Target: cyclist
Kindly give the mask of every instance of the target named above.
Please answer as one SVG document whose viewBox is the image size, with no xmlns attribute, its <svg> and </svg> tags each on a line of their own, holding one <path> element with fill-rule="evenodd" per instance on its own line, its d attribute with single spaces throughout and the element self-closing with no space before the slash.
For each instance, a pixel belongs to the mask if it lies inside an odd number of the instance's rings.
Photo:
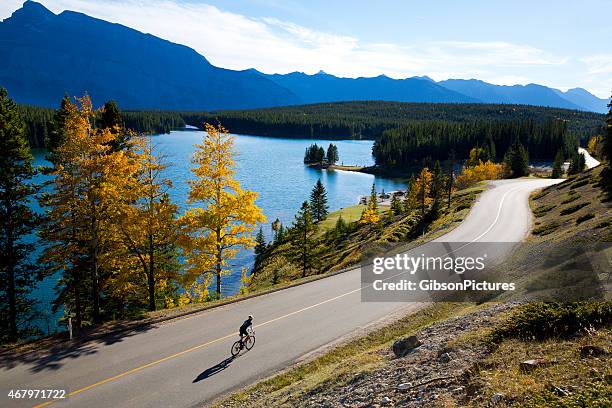
<svg viewBox="0 0 612 408">
<path fill-rule="evenodd" d="M 251 327 L 252 326 L 253 316 L 249 315 L 247 319 L 243 323 L 240 327 L 239 331 L 241 344 L 244 337 L 248 336 L 247 329 Z"/>
</svg>

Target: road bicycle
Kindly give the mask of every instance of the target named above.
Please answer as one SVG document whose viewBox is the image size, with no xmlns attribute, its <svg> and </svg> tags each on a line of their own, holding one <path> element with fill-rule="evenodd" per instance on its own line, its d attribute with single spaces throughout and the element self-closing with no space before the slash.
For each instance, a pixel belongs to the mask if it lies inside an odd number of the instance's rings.
<svg viewBox="0 0 612 408">
<path fill-rule="evenodd" d="M 237 340 L 232 346 L 231 351 L 231 355 L 234 357 L 238 355 L 243 349 L 251 350 L 255 343 L 255 332 L 251 329 L 247 329 L 247 335 L 240 340 Z"/>
</svg>

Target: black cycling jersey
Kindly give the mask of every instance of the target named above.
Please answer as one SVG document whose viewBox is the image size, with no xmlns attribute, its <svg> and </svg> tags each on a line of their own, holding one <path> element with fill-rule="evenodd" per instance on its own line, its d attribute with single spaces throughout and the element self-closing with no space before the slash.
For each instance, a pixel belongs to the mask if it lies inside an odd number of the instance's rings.
<svg viewBox="0 0 612 408">
<path fill-rule="evenodd" d="M 248 319 L 243 322 L 243 323 L 240 327 L 240 334 L 246 335 L 247 333 L 247 329 L 252 326 L 252 320 Z"/>
</svg>

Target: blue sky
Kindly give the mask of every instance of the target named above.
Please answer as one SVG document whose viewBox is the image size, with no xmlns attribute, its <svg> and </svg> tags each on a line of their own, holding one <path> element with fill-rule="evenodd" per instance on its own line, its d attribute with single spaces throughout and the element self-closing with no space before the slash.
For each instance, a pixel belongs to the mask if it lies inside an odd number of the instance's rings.
<svg viewBox="0 0 612 408">
<path fill-rule="evenodd" d="M 124 25 L 193 47 L 217 66 L 235 69 L 256 68 L 266 73 L 300 71 L 312 73 L 322 70 L 340 76 L 354 77 L 384 74 L 396 78 L 427 75 L 437 80 L 452 78 L 476 78 L 499 84 L 524 84 L 532 82 L 563 89 L 581 86 L 601 97 L 609 97 L 612 90 L 612 31 L 609 18 L 612 14 L 612 0 L 548 1 L 531 0 L 499 1 L 422 1 L 258 0 L 187 0 L 40 0 L 55 13 L 70 9 Z M 22 0 L 1 0 L 0 18 L 6 18 L 21 5 Z"/>
</svg>

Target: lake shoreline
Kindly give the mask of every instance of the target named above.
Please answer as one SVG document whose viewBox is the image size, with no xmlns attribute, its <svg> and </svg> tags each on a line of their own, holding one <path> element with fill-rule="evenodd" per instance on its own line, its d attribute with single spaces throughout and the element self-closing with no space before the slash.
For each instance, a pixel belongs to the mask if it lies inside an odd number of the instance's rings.
<svg viewBox="0 0 612 408">
<path fill-rule="evenodd" d="M 390 179 L 408 179 L 413 173 L 409 171 L 393 170 L 382 168 L 375 165 L 373 166 L 342 165 L 330 165 L 318 163 L 313 163 L 311 164 L 306 164 L 307 167 L 317 170 L 336 170 L 363 173 Z"/>
</svg>

